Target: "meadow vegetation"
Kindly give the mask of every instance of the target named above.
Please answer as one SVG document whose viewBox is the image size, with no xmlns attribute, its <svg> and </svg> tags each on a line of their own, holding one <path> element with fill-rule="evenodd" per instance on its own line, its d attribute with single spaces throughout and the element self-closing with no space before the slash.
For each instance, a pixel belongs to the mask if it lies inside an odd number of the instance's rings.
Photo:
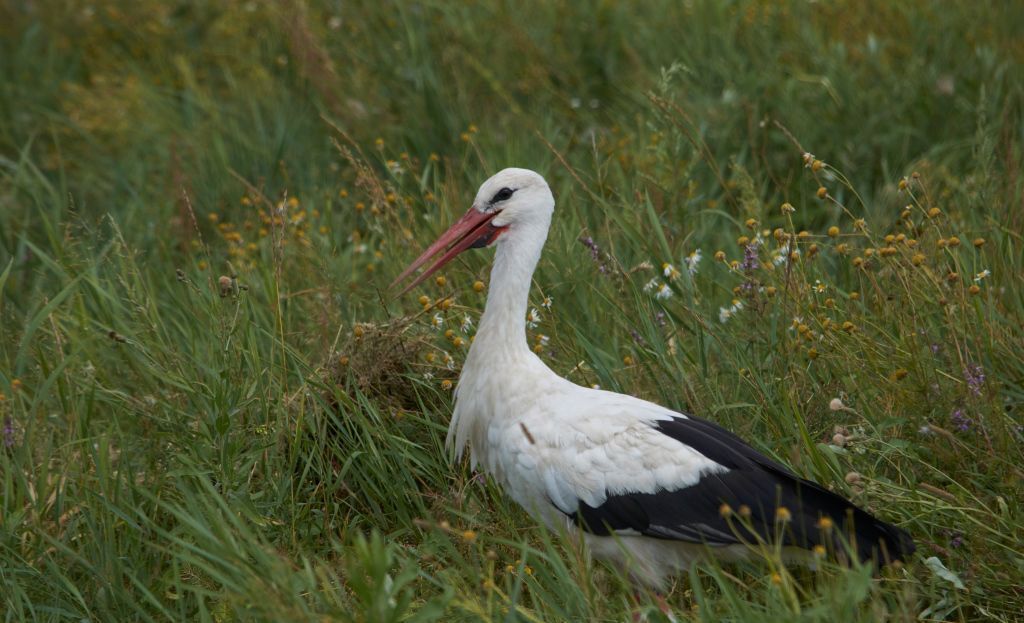
<svg viewBox="0 0 1024 623">
<path fill-rule="evenodd" d="M 537 169 L 551 182 L 558 206 L 532 294 L 529 343 L 553 369 L 576 382 L 626 392 L 717 421 L 783 462 L 908 530 L 919 545 L 914 560 L 881 573 L 824 562 L 814 571 L 784 567 L 772 550 L 741 566 L 700 565 L 665 595 L 680 621 L 1011 621 L 1024 619 L 1024 238 L 1024 7 L 1012 2 L 874 1 L 506 2 L 236 1 L 0 3 L 0 607 L 4 621 L 624 621 L 637 612 L 664 621 L 652 599 L 557 535 L 544 532 L 484 477 L 453 461 L 443 446 L 454 385 L 486 295 L 490 250 L 467 255 L 441 276 L 399 299 L 386 286 L 467 205 L 481 180 L 507 165 Z"/>
</svg>

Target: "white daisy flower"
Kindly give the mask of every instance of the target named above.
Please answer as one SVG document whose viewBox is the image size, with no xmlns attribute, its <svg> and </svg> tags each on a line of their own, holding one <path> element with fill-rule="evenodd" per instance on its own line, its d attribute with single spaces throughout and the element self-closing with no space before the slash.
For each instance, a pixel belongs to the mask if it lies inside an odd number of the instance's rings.
<svg viewBox="0 0 1024 623">
<path fill-rule="evenodd" d="M 662 263 L 662 272 L 665 278 L 672 280 L 677 279 L 681 274 L 679 270 L 670 263 Z"/>
<path fill-rule="evenodd" d="M 664 300 L 670 298 L 673 294 L 671 288 L 666 284 L 661 284 L 656 293 L 654 297 L 660 300 Z"/>
<path fill-rule="evenodd" d="M 700 248 L 697 248 L 687 256 L 683 260 L 687 267 L 688 273 L 692 276 L 698 272 L 698 266 L 702 258 L 702 252 Z"/>
<path fill-rule="evenodd" d="M 643 287 L 643 292 L 650 292 L 658 287 L 658 281 L 655 277 L 650 280 Z"/>
<path fill-rule="evenodd" d="M 460 327 L 461 332 L 468 333 L 472 329 L 473 325 L 473 319 L 469 315 L 465 315 L 462 323 Z"/>
<path fill-rule="evenodd" d="M 540 314 L 536 308 L 531 308 L 527 316 L 527 327 L 531 329 L 535 328 L 541 322 L 542 318 Z"/>
<path fill-rule="evenodd" d="M 439 330 L 443 328 L 445 320 L 443 316 L 439 313 L 435 313 L 432 319 L 432 323 L 433 327 Z"/>
<path fill-rule="evenodd" d="M 732 317 L 733 313 L 730 309 L 724 307 L 720 307 L 719 312 L 719 319 L 721 323 L 725 323 Z"/>
<path fill-rule="evenodd" d="M 553 302 L 553 298 L 549 296 L 546 296 L 542 301 L 541 306 L 546 309 L 550 309 L 552 306 Z"/>
<path fill-rule="evenodd" d="M 974 279 L 975 282 L 980 282 L 991 275 L 991 271 L 989 269 L 985 269 L 977 274 Z"/>
</svg>

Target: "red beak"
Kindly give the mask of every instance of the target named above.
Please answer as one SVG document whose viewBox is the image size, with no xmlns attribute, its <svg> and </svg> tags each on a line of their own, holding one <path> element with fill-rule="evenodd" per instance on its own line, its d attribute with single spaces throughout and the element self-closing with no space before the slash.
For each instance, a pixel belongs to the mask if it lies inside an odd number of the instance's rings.
<svg viewBox="0 0 1024 623">
<path fill-rule="evenodd" d="M 391 285 L 393 287 L 447 247 L 447 251 L 398 294 L 404 294 L 422 282 L 449 262 L 457 255 L 470 248 L 479 248 L 491 244 L 505 228 L 491 225 L 491 221 L 499 212 L 483 212 L 471 207 L 465 215 L 458 220 L 399 275 Z"/>
</svg>

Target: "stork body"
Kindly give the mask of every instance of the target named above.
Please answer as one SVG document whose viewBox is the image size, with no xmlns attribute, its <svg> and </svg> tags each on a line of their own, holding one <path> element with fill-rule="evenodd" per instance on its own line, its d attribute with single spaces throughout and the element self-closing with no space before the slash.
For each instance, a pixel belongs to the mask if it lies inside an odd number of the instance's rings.
<svg viewBox="0 0 1024 623">
<path fill-rule="evenodd" d="M 527 347 L 525 328 L 530 282 L 548 232 L 555 202 L 545 181 L 537 172 L 507 168 L 482 184 L 472 208 L 398 278 L 402 279 L 446 248 L 447 252 L 412 283 L 409 290 L 463 250 L 497 244 L 486 307 L 458 382 L 455 407 L 447 440 L 459 457 L 468 446 L 472 463 L 490 473 L 516 502 L 547 525 L 583 537 L 594 555 L 619 563 L 635 578 L 657 588 L 674 572 L 686 569 L 699 555 L 711 555 L 728 560 L 745 556 L 753 542 L 780 538 L 785 551 L 798 557 L 817 546 L 843 548 L 839 535 L 854 541 L 851 554 L 861 559 L 896 560 L 913 553 L 914 545 L 904 530 L 878 520 L 841 497 L 799 477 L 717 425 L 628 395 L 582 387 L 557 375 Z"/>
</svg>

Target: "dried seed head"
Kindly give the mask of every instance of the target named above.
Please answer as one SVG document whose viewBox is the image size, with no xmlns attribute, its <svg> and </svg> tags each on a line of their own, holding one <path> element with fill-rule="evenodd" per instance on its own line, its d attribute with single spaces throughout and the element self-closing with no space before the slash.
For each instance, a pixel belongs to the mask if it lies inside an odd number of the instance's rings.
<svg viewBox="0 0 1024 623">
<path fill-rule="evenodd" d="M 223 275 L 218 278 L 218 284 L 221 298 L 226 297 L 230 295 L 234 290 L 233 286 L 233 282 L 232 278 L 225 275 Z"/>
</svg>

